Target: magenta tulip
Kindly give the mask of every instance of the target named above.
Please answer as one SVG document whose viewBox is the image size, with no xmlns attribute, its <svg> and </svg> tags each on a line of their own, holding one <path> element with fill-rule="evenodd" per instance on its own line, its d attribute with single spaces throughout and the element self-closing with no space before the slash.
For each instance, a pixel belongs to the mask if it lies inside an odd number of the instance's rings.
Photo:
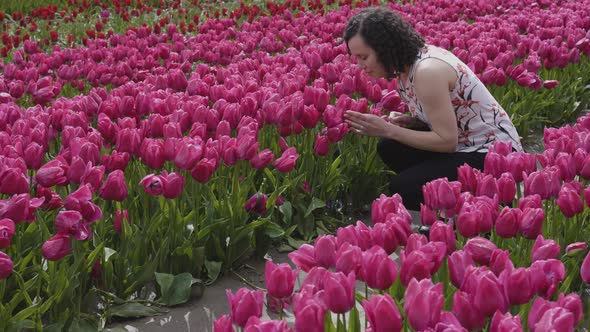
<svg viewBox="0 0 590 332">
<path fill-rule="evenodd" d="M 523 331 L 522 324 L 519 316 L 513 316 L 508 312 L 503 315 L 500 311 L 496 311 L 492 318 L 490 325 L 489 332 L 516 332 Z"/>
<path fill-rule="evenodd" d="M 233 327 L 231 318 L 227 315 L 223 315 L 219 317 L 213 322 L 213 332 L 234 332 L 235 330 Z"/>
<path fill-rule="evenodd" d="M 430 209 L 444 211 L 450 211 L 454 209 L 461 190 L 461 183 L 457 181 L 449 182 L 447 178 L 443 178 L 434 180 L 425 184 L 422 189 L 423 190 L 424 202 Z"/>
<path fill-rule="evenodd" d="M 142 180 L 138 183 L 144 187 L 144 190 L 147 194 L 157 196 L 162 194 L 166 180 L 162 176 L 153 174 L 149 174 L 142 179 Z"/>
<path fill-rule="evenodd" d="M 295 148 L 292 147 L 287 149 L 282 153 L 281 157 L 277 158 L 273 163 L 274 167 L 280 172 L 287 173 L 291 171 L 295 166 L 296 161 L 300 157 Z"/>
<path fill-rule="evenodd" d="M 254 316 L 260 318 L 262 313 L 264 298 L 264 292 L 257 290 L 250 290 L 246 288 L 240 288 L 234 295 L 230 290 L 226 290 L 226 293 L 231 310 L 231 315 L 232 321 L 240 327 L 244 327 L 250 317 Z"/>
<path fill-rule="evenodd" d="M 336 239 L 333 235 L 323 235 L 316 238 L 314 245 L 314 254 L 315 260 L 318 265 L 327 268 L 335 267 L 337 246 Z"/>
<path fill-rule="evenodd" d="M 480 170 L 476 169 L 465 163 L 457 168 L 458 176 L 458 180 L 461 184 L 462 192 L 469 192 L 475 194 L 477 190 L 477 186 L 479 182 L 480 174 Z"/>
<path fill-rule="evenodd" d="M 432 226 L 437 220 L 437 216 L 436 211 L 431 210 L 425 205 L 421 203 L 420 204 L 420 219 L 423 225 L 428 226 Z"/>
<path fill-rule="evenodd" d="M 513 152 L 506 156 L 507 167 L 512 176 L 516 183 L 519 183 L 523 181 L 523 172 L 529 174 L 537 170 L 535 155 L 522 152 Z"/>
<path fill-rule="evenodd" d="M 113 228 L 116 233 L 121 233 L 123 227 L 122 223 L 124 218 L 126 220 L 129 225 L 130 222 L 129 215 L 127 210 L 117 210 L 115 214 L 115 217 L 113 221 Z"/>
<path fill-rule="evenodd" d="M 162 194 L 165 198 L 174 199 L 180 196 L 184 190 L 185 180 L 184 176 L 180 173 L 174 172 L 168 174 L 166 171 L 163 171 L 161 176 L 165 179 Z"/>
<path fill-rule="evenodd" d="M 513 270 L 514 268 L 513 262 L 511 260 L 510 255 L 510 251 L 506 250 L 496 249 L 492 251 L 490 258 L 489 265 L 490 270 L 498 277 L 504 270 Z"/>
<path fill-rule="evenodd" d="M 406 316 L 412 327 L 417 331 L 421 331 L 429 328 L 433 328 L 439 322 L 441 313 L 443 309 L 444 300 L 442 283 L 437 283 L 435 286 L 430 279 L 424 279 L 419 282 L 415 279 L 412 279 L 407 287 L 404 298 L 404 309 Z"/>
<path fill-rule="evenodd" d="M 115 170 L 107 176 L 107 178 L 99 190 L 99 196 L 107 200 L 123 201 L 127 198 L 128 194 L 127 183 L 126 185 L 124 174 L 121 170 Z"/>
<path fill-rule="evenodd" d="M 211 159 L 203 158 L 197 164 L 191 171 L 191 176 L 196 180 L 201 183 L 206 183 L 209 181 L 216 169 L 217 162 L 215 159 Z"/>
<path fill-rule="evenodd" d="M 414 251 L 419 249 L 426 245 L 428 243 L 428 239 L 425 235 L 417 233 L 412 233 L 408 238 L 408 240 L 405 247 L 405 254 L 407 255 Z"/>
<path fill-rule="evenodd" d="M 522 236 L 529 239 L 536 239 L 537 236 L 542 233 L 543 224 L 544 216 L 544 210 L 541 208 L 525 208 L 522 212 L 521 217 L 519 221 L 519 231 Z"/>
<path fill-rule="evenodd" d="M 77 211 L 65 211 L 61 211 L 56 215 L 55 223 L 56 233 L 71 236 L 75 238 L 80 241 L 88 240 L 92 234 L 90 229 L 87 224 L 88 223 L 83 222 L 81 213 Z"/>
<path fill-rule="evenodd" d="M 164 141 L 160 139 L 155 139 L 145 138 L 141 144 L 140 151 L 140 157 L 144 164 L 153 169 L 161 169 L 163 166 L 165 161 L 164 154 Z"/>
<path fill-rule="evenodd" d="M 351 272 L 355 272 L 355 275 L 361 276 L 362 258 L 362 250 L 358 246 L 348 243 L 344 243 L 338 250 L 336 255 L 336 259 L 335 268 L 337 272 L 342 272 L 347 275 Z"/>
<path fill-rule="evenodd" d="M 13 236 L 15 232 L 15 226 L 14 222 L 10 219 L 6 218 L 2 219 L 0 219 L 0 249 L 4 249 L 9 247 L 10 245 L 11 239 Z"/>
<path fill-rule="evenodd" d="M 314 247 L 308 244 L 304 244 L 294 251 L 288 254 L 289 259 L 299 268 L 304 271 L 309 272 L 313 267 L 317 266 L 317 262 L 315 261 L 314 254 Z"/>
<path fill-rule="evenodd" d="M 566 246 L 565 252 L 570 256 L 586 250 L 587 248 L 587 243 L 585 242 L 574 242 L 576 243 L 572 243 Z"/>
<path fill-rule="evenodd" d="M 193 168 L 201 158 L 203 153 L 203 149 L 201 144 L 196 140 L 190 140 L 182 139 L 178 144 L 174 161 L 175 165 L 182 170 L 188 170 Z"/>
<path fill-rule="evenodd" d="M 14 266 L 14 265 L 11 259 L 8 255 L 3 252 L 0 251 L 0 280 L 8 278 L 12 273 Z"/>
<path fill-rule="evenodd" d="M 467 329 L 464 328 L 452 312 L 443 311 L 440 318 L 440 322 L 435 325 L 434 331 L 439 332 L 467 332 Z"/>
<path fill-rule="evenodd" d="M 430 255 L 420 250 L 415 250 L 406 256 L 404 251 L 402 250 L 400 255 L 401 261 L 400 280 L 404 286 L 407 286 L 412 278 L 415 278 L 419 281 L 426 278 L 430 278 L 432 274 L 431 270 L 435 268 L 435 263 Z"/>
<path fill-rule="evenodd" d="M 267 261 L 265 267 L 265 283 L 267 287 L 267 292 L 272 296 L 279 299 L 288 297 L 292 294 L 295 282 L 298 275 L 298 270 L 292 270 L 288 264 L 284 263 L 277 265 L 270 261 Z"/>
<path fill-rule="evenodd" d="M 462 291 L 457 291 L 453 297 L 453 305 L 452 309 L 454 314 L 463 327 L 467 328 L 469 330 L 474 330 L 481 329 L 485 324 L 486 317 L 476 309 L 474 305 L 470 300 L 468 294 Z"/>
<path fill-rule="evenodd" d="M 329 141 L 328 136 L 320 135 L 318 134 L 314 143 L 314 153 L 319 156 L 324 156 L 328 154 L 329 152 Z"/>
<path fill-rule="evenodd" d="M 569 183 L 565 183 L 561 188 L 558 195 L 557 204 L 562 212 L 566 217 L 571 218 L 580 213 L 581 213 L 584 208 L 584 203 L 580 194 L 580 190 L 577 190 L 573 185 Z"/>
<path fill-rule="evenodd" d="M 499 198 L 500 203 L 507 204 L 511 203 L 514 199 L 516 195 L 516 184 L 515 180 L 511 174 L 512 173 L 503 173 L 497 181 L 498 190 Z"/>
<path fill-rule="evenodd" d="M 399 245 L 395 230 L 391 223 L 378 223 L 373 226 L 371 233 L 372 242 L 376 245 L 380 247 L 389 255 L 396 251 Z"/>
<path fill-rule="evenodd" d="M 536 239 L 532 248 L 531 257 L 531 263 L 532 263 L 538 260 L 543 260 L 554 259 L 558 257 L 560 250 L 561 252 L 561 247 L 553 240 L 549 239 L 545 240 L 541 233 L 539 234 Z"/>
<path fill-rule="evenodd" d="M 496 234 L 504 238 L 510 238 L 515 237 L 518 232 L 519 228 L 519 220 L 521 219 L 522 211 L 518 208 L 511 208 L 507 206 L 502 209 L 496 221 L 495 228 Z"/>
<path fill-rule="evenodd" d="M 288 325 L 286 321 L 282 320 L 275 320 L 263 321 L 254 316 L 249 318 L 243 331 L 246 332 L 294 332 Z"/>
<path fill-rule="evenodd" d="M 449 255 L 448 260 L 448 264 L 450 279 L 454 286 L 459 289 L 463 283 L 464 277 L 468 267 L 474 267 L 474 262 L 471 256 L 467 251 L 463 250 L 458 250 Z"/>
<path fill-rule="evenodd" d="M 254 194 L 248 199 L 244 205 L 244 209 L 248 212 L 250 213 L 254 213 L 262 215 L 265 215 L 267 210 L 266 206 L 268 201 L 268 197 L 266 194 L 262 193 L 258 193 Z"/>
<path fill-rule="evenodd" d="M 45 187 L 51 187 L 55 185 L 64 185 L 68 182 L 66 175 L 69 167 L 66 161 L 62 157 L 57 157 L 57 158 L 47 163 L 39 168 L 35 177 L 35 178 L 39 184 Z"/>
<path fill-rule="evenodd" d="M 0 172 L 0 193 L 8 195 L 21 194 L 29 192 L 29 181 L 26 175 L 20 169 L 16 168 L 6 168 Z"/>
<path fill-rule="evenodd" d="M 584 259 L 581 266 L 580 270 L 580 274 L 582 279 L 586 284 L 590 284 L 590 252 L 589 252 Z"/>
<path fill-rule="evenodd" d="M 510 305 L 521 305 L 529 302 L 534 295 L 534 291 L 528 268 L 518 268 L 516 269 L 505 269 L 500 275 L 500 280 L 503 285 L 505 293 L 507 296 Z"/>
<path fill-rule="evenodd" d="M 482 265 L 488 265 L 490 260 L 491 255 L 494 250 L 497 249 L 496 245 L 491 241 L 485 238 L 481 237 L 476 237 L 468 240 L 463 249 L 469 253 L 472 257 L 474 261 Z"/>
<path fill-rule="evenodd" d="M 437 241 L 442 242 L 446 244 L 447 251 L 447 255 L 451 254 L 455 251 L 457 247 L 456 243 L 457 241 L 455 232 L 453 228 L 453 225 L 445 223 L 441 221 L 436 221 L 432 226 L 430 230 L 430 241 Z"/>
<path fill-rule="evenodd" d="M 344 313 L 352 309 L 355 303 L 354 293 L 355 295 L 355 282 L 356 278 L 354 272 L 352 272 L 347 276 L 340 272 L 332 273 L 331 271 L 326 278 L 324 288 L 326 297 L 325 299 L 328 309 L 335 313 Z"/>
<path fill-rule="evenodd" d="M 529 269 L 529 273 L 531 280 L 533 290 L 540 296 L 547 299 L 553 296 L 558 290 L 559 283 L 565 279 L 565 266 L 560 260 L 554 259 L 547 260 L 540 260 L 533 262 Z"/>
<path fill-rule="evenodd" d="M 575 322 L 573 313 L 564 308 L 559 307 L 555 307 L 550 309 L 546 311 L 534 325 L 534 331 L 574 331 Z"/>
<path fill-rule="evenodd" d="M 325 317 L 327 310 L 325 306 L 320 302 L 316 300 L 311 300 L 297 306 L 294 313 L 295 317 L 295 331 L 300 332 L 324 332 L 325 328 Z"/>
<path fill-rule="evenodd" d="M 389 289 L 394 282 L 396 278 L 398 270 L 397 264 L 391 259 L 383 249 L 377 246 L 375 246 L 370 249 L 362 253 L 362 268 L 361 270 L 362 278 L 370 288 L 381 290 Z"/>
<path fill-rule="evenodd" d="M 78 189 L 69 195 L 65 200 L 65 207 L 70 210 L 75 210 L 80 212 L 85 220 L 89 222 L 93 222 L 99 220 L 102 216 L 102 211 L 99 206 L 98 206 L 92 202 L 93 194 L 90 188 L 90 185 L 81 185 Z"/>
<path fill-rule="evenodd" d="M 394 300 L 387 294 L 385 295 L 374 295 L 368 300 L 363 300 L 362 305 L 364 309 L 372 331 L 377 332 L 398 332 L 402 330 L 402 317 Z"/>
<path fill-rule="evenodd" d="M 42 246 L 42 251 L 43 257 L 49 260 L 53 261 L 57 261 L 61 259 L 67 255 L 72 251 L 70 236 L 62 234 L 57 234 L 46 241 Z"/>
<path fill-rule="evenodd" d="M 265 149 L 260 152 L 250 159 L 250 163 L 252 167 L 258 170 L 262 170 L 268 166 L 272 161 L 274 159 L 274 155 L 270 149 Z"/>
<path fill-rule="evenodd" d="M 396 194 L 390 197 L 383 194 L 381 194 L 378 198 L 373 201 L 371 209 L 371 220 L 375 223 L 381 223 L 386 222 L 388 215 L 393 214 L 398 214 L 402 217 L 406 219 L 408 223 L 411 223 L 412 218 L 408 211 L 403 206 L 402 199 L 400 195 Z"/>
<path fill-rule="evenodd" d="M 520 198 L 519 200 L 519 204 L 518 208 L 522 210 L 526 208 L 542 208 L 542 201 L 541 196 L 537 194 L 532 194 L 534 195 L 530 195 Z"/>
</svg>

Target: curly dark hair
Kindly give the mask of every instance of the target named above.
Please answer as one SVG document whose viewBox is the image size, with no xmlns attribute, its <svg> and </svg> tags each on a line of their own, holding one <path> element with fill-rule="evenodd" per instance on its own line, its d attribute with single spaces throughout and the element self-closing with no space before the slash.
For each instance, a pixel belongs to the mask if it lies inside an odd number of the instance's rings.
<svg viewBox="0 0 590 332">
<path fill-rule="evenodd" d="M 415 31 L 413 27 L 397 14 L 390 10 L 382 7 L 371 7 L 362 10 L 351 18 L 349 20 L 346 26 L 343 37 L 346 43 L 349 55 L 350 53 L 348 43 L 351 38 L 358 34 L 362 37 L 365 43 L 375 51 L 378 58 L 391 78 L 396 77 L 405 70 L 405 67 L 414 63 L 419 52 L 425 45 L 424 39 Z"/>
</svg>

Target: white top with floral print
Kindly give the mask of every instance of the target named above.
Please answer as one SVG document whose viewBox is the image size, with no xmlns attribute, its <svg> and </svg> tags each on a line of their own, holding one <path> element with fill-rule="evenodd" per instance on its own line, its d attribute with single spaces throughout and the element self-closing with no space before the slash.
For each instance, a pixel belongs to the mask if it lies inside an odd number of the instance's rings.
<svg viewBox="0 0 590 332">
<path fill-rule="evenodd" d="M 451 92 L 451 99 L 456 115 L 459 135 L 458 140 L 457 152 L 487 152 L 496 140 L 512 142 L 513 151 L 523 151 L 519 136 L 509 116 L 471 69 L 449 51 L 429 44 L 422 50 L 410 71 L 408 86 L 404 86 L 402 81 L 398 79 L 398 92 L 400 96 L 407 104 L 412 115 L 424 122 L 430 127 L 432 127 L 415 93 L 414 81 L 414 71 L 418 63 L 427 58 L 435 58 L 445 62 L 455 69 L 458 77 L 456 84 Z"/>
</svg>

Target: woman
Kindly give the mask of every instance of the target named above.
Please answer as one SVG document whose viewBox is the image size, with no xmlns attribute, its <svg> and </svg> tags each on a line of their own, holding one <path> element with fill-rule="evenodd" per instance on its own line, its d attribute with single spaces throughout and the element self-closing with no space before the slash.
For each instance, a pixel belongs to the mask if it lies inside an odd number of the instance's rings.
<svg viewBox="0 0 590 332">
<path fill-rule="evenodd" d="M 507 114 L 468 66 L 448 51 L 425 43 L 422 37 L 406 22 L 396 14 L 388 9 L 375 7 L 363 10 L 349 20 L 344 33 L 344 38 L 350 55 L 356 58 L 361 69 L 374 78 L 397 79 L 398 93 L 408 106 L 410 113 L 391 117 L 387 119 L 375 115 L 346 111 L 345 118 L 354 133 L 364 135 L 381 137 L 378 147 L 378 153 L 386 165 L 396 172 L 389 185 L 391 193 L 400 193 L 407 209 L 418 210 L 423 201 L 422 185 L 437 178 L 447 177 L 451 181 L 457 180 L 457 167 L 466 163 L 475 168 L 482 170 L 486 153 L 496 140 L 511 142 L 514 151 L 523 151 L 517 131 Z"/>
</svg>

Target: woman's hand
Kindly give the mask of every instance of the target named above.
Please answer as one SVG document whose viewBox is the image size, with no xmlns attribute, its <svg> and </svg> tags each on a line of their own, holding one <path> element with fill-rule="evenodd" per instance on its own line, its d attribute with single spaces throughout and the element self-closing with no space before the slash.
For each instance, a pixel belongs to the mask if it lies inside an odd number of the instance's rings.
<svg viewBox="0 0 590 332">
<path fill-rule="evenodd" d="M 344 115 L 346 123 L 351 127 L 352 131 L 358 134 L 369 136 L 384 137 L 388 137 L 391 129 L 396 126 L 384 118 L 376 115 L 365 113 L 361 113 L 353 111 L 346 111 Z"/>
</svg>

